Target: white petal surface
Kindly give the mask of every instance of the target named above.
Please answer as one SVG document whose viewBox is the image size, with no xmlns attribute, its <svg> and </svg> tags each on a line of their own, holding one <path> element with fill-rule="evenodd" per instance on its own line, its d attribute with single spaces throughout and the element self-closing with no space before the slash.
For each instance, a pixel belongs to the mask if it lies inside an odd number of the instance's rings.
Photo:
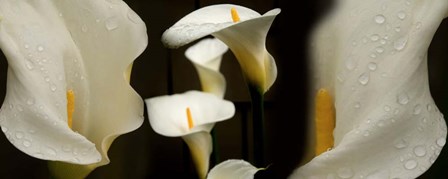
<svg viewBox="0 0 448 179">
<path fill-rule="evenodd" d="M 176 94 L 169 96 L 162 96 L 150 98 L 145 100 L 147 106 L 148 116 L 151 126 L 155 132 L 165 136 L 169 136 L 173 137 L 186 135 L 201 131 L 210 132 L 213 126 L 213 123 L 225 120 L 231 118 L 235 112 L 235 108 L 232 102 L 220 98 L 212 94 L 195 91 L 189 91 L 182 94 Z M 187 114 L 186 109 L 190 108 L 194 128 L 189 129 Z"/>
<path fill-rule="evenodd" d="M 108 164 L 107 151 L 114 137 L 138 128 L 142 123 L 143 105 L 141 99 L 126 80 L 124 72 L 131 63 L 145 48 L 147 44 L 146 27 L 139 17 L 122 1 L 79 0 L 78 1 L 62 0 L 22 1 L 0 0 L 0 47 L 7 58 L 9 63 L 7 86 L 7 94 L 0 115 L 1 125 L 6 136 L 17 148 L 30 155 L 42 159 L 81 164 L 101 162 L 97 165 Z M 75 94 L 75 109 L 72 131 L 67 124 L 67 90 L 73 90 Z"/>
<path fill-rule="evenodd" d="M 196 44 L 190 47 L 186 50 L 185 55 L 194 65 L 198 73 L 201 82 L 202 90 L 206 92 L 212 93 L 222 98 L 224 97 L 226 86 L 226 82 L 224 76 L 220 73 L 219 69 L 221 64 L 222 56 L 228 49 L 226 45 L 218 39 L 214 38 L 207 38 L 202 40 Z"/>
<path fill-rule="evenodd" d="M 338 7 L 317 31 L 315 43 L 316 47 L 314 62 L 317 69 L 317 87 L 323 87 L 331 89 L 336 101 L 335 105 L 336 111 L 335 148 L 316 157 L 307 164 L 296 170 L 290 178 L 325 178 L 329 177 L 354 178 L 416 178 L 428 169 L 438 156 L 446 140 L 446 125 L 442 115 L 438 110 L 430 94 L 428 81 L 427 60 L 427 50 L 432 38 L 448 9 L 448 1 L 441 0 L 431 1 L 386 1 L 365 0 L 361 1 L 340 1 Z"/>
<path fill-rule="evenodd" d="M 240 160 L 230 159 L 219 164 L 212 168 L 209 173 L 207 179 L 253 179 L 255 174 L 259 169 L 253 166 L 249 163 L 243 160 Z"/>
<path fill-rule="evenodd" d="M 250 82 L 259 87 L 262 92 L 266 92 L 271 87 L 275 80 L 277 75 L 277 71 L 274 59 L 267 51 L 265 45 L 266 36 L 271 25 L 275 17 L 280 13 L 280 9 L 274 9 L 266 13 L 262 16 L 256 12 L 250 9 L 241 6 L 229 4 L 209 6 L 199 9 L 189 14 L 180 20 L 163 33 L 162 41 L 165 45 L 171 48 L 175 48 L 184 45 L 207 35 L 213 35 L 221 40 L 232 50 L 239 62 L 245 75 Z M 236 23 L 233 22 L 230 10 L 234 7 L 239 15 L 240 21 Z"/>
<path fill-rule="evenodd" d="M 196 167 L 199 178 L 205 178 L 208 172 L 210 156 L 213 150 L 212 137 L 209 132 L 208 132 L 200 131 L 202 132 L 198 132 L 182 136 L 182 138 L 187 144 L 190 150 L 191 155 Z"/>
</svg>

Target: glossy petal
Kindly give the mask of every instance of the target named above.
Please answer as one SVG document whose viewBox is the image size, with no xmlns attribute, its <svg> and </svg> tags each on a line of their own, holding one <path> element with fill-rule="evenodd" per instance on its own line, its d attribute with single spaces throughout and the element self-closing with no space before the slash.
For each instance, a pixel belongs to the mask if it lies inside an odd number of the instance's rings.
<svg viewBox="0 0 448 179">
<path fill-rule="evenodd" d="M 220 73 L 219 69 L 221 64 L 222 56 L 228 49 L 226 45 L 218 39 L 207 38 L 202 40 L 196 44 L 188 48 L 185 55 L 194 65 L 198 73 L 201 82 L 202 90 L 205 92 L 213 93 L 219 97 L 223 98 L 225 93 L 226 87 L 226 82 L 224 76 Z"/>
<path fill-rule="evenodd" d="M 114 139 L 118 136 L 136 129 L 142 124 L 143 104 L 141 98 L 131 87 L 125 77 L 125 72 L 134 59 L 146 48 L 147 42 L 146 27 L 139 17 L 122 1 L 77 0 L 33 1 L 23 1 L 1 0 L 0 13 L 0 47 L 7 58 L 9 64 L 7 86 L 7 93 L 0 115 L 1 125 L 6 136 L 18 149 L 36 158 L 80 164 L 87 164 L 99 162 L 96 166 L 108 163 L 107 150 Z M 67 126 L 67 90 L 73 90 L 75 95 L 75 110 L 73 120 L 73 130 Z"/>
<path fill-rule="evenodd" d="M 212 94 L 195 91 L 189 91 L 182 94 L 176 94 L 169 96 L 162 96 L 150 98 L 145 100 L 147 105 L 148 117 L 152 128 L 158 133 L 165 136 L 172 136 L 170 137 L 182 136 L 202 131 L 210 132 L 211 128 L 213 127 L 213 123 L 231 118 L 235 112 L 235 108 L 232 102 L 224 100 Z M 190 108 L 193 126 L 190 130 L 186 109 Z"/>
<path fill-rule="evenodd" d="M 231 159 L 223 162 L 217 165 L 213 168 L 210 171 L 208 175 L 207 179 L 253 179 L 255 174 L 259 169 L 253 166 L 249 163 L 243 160 L 239 160 Z"/>
<path fill-rule="evenodd" d="M 433 1 L 390 1 L 383 3 L 377 3 L 373 0 L 341 1 L 334 12 L 317 30 L 314 42 L 316 46 L 314 60 L 316 71 L 317 88 L 323 87 L 330 89 L 335 97 L 336 118 L 335 139 L 335 148 L 316 157 L 308 163 L 296 170 L 290 178 L 325 178 L 330 177 L 349 178 L 362 176 L 366 178 L 416 178 L 427 170 L 438 156 L 446 141 L 446 125 L 442 115 L 438 110 L 431 96 L 428 83 L 427 52 L 431 39 L 448 10 L 448 1 L 439 0 Z"/>
<path fill-rule="evenodd" d="M 245 75 L 249 82 L 257 86 L 262 92 L 266 92 L 273 84 L 277 75 L 277 71 L 274 58 L 270 55 L 265 46 L 266 37 L 269 29 L 275 17 L 280 13 L 280 9 L 274 9 L 262 15 L 250 9 L 241 6 L 228 4 L 214 5 L 205 7 L 197 10 L 187 15 L 176 23 L 165 32 L 162 37 L 162 42 L 167 46 L 173 48 L 181 46 L 208 35 L 212 35 L 223 41 L 232 51 L 235 55 L 239 62 Z M 236 23 L 233 22 L 230 12 L 231 8 L 235 8 L 239 15 L 240 21 Z"/>
</svg>

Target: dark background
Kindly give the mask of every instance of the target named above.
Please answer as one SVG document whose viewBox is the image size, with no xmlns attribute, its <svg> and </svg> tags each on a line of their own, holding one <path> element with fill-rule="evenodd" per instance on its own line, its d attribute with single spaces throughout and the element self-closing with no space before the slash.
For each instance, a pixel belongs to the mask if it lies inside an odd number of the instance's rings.
<svg viewBox="0 0 448 179">
<path fill-rule="evenodd" d="M 332 0 L 304 0 L 300 1 L 284 0 L 235 0 L 231 1 L 217 0 L 125 0 L 132 9 L 137 12 L 146 23 L 148 29 L 149 41 L 148 49 L 134 62 L 131 84 L 143 99 L 156 96 L 193 90 L 200 90 L 199 80 L 193 66 L 183 55 L 187 46 L 177 49 L 169 50 L 160 43 L 161 34 L 178 20 L 195 9 L 213 4 L 230 3 L 245 6 L 262 14 L 274 8 L 281 8 L 282 12 L 277 16 L 269 33 L 266 46 L 269 52 L 275 57 L 278 69 L 278 78 L 271 90 L 266 93 L 266 116 L 267 138 L 266 161 L 272 164 L 266 172 L 260 173 L 256 177 L 286 178 L 298 164 L 304 152 L 306 134 L 308 86 L 307 51 L 307 41 L 312 27 L 332 5 Z M 109 150 L 110 164 L 96 169 L 88 178 L 195 178 L 195 172 L 187 149 L 180 138 L 170 138 L 156 134 L 151 128 L 147 119 L 138 130 L 119 137 Z M 238 64 L 230 50 L 224 55 L 221 70 L 227 80 L 228 86 L 225 98 L 234 102 L 238 110 L 233 118 L 217 124 L 215 129 L 219 144 L 217 150 L 220 157 L 216 159 L 218 163 L 227 159 L 238 159 L 253 160 L 250 109 L 249 95 Z M 448 62 L 448 22 L 445 20 L 434 38 L 429 51 L 430 82 L 432 95 L 441 112 L 448 115 Z M 30 157 L 13 147 L 4 135 L 0 135 L 0 178 L 49 178 L 46 162 Z M 421 178 L 441 178 L 448 176 L 448 152 L 445 148 L 436 162 Z M 6 83 L 7 60 L 2 56 L 0 63 L 0 100 L 3 101 Z M 216 162 L 212 160 L 211 167 Z"/>
</svg>

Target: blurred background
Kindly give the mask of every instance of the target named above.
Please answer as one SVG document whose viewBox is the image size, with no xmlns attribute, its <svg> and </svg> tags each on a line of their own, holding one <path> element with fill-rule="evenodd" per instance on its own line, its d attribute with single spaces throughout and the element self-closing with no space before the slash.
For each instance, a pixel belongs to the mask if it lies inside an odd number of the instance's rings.
<svg viewBox="0 0 448 179">
<path fill-rule="evenodd" d="M 143 99 L 161 95 L 184 92 L 190 90 L 200 90 L 199 80 L 193 66 L 183 55 L 188 46 L 177 49 L 167 49 L 160 42 L 161 34 L 182 17 L 194 10 L 208 5 L 226 3 L 238 4 L 252 9 L 262 14 L 274 8 L 281 8 L 282 12 L 276 18 L 269 32 L 266 45 L 269 52 L 275 57 L 278 70 L 278 77 L 273 87 L 266 94 L 265 116 L 266 130 L 266 161 L 271 164 L 268 170 L 257 174 L 257 178 L 286 178 L 298 165 L 304 153 L 306 136 L 308 85 L 307 53 L 308 47 L 307 41 L 311 29 L 333 4 L 332 0 L 304 0 L 294 2 L 291 0 L 176 0 L 124 0 L 146 22 L 149 36 L 149 44 L 147 49 L 134 63 L 134 69 L 132 73 L 131 84 Z M 172 138 L 159 135 L 152 130 L 147 119 L 138 130 L 119 137 L 112 145 L 109 151 L 110 164 L 96 169 L 88 178 L 191 178 L 197 178 L 188 149 L 181 138 Z M 250 112 L 250 97 L 238 63 L 230 51 L 224 55 L 221 70 L 228 83 L 225 99 L 233 101 L 238 110 L 232 119 L 216 124 L 215 131 L 219 145 L 215 150 L 220 156 L 212 159 L 211 166 L 228 159 L 243 159 L 253 162 L 252 147 L 252 134 Z M 446 19 L 437 32 L 429 50 L 429 63 L 431 92 L 441 112 L 448 115 L 448 23 Z M 11 145 L 4 135 L 0 135 L 0 178 L 49 178 L 47 163 L 24 154 Z M 435 164 L 421 178 L 441 178 L 448 176 L 448 153 L 446 146 Z M 6 83 L 7 62 L 2 54 L 0 62 L 0 101 L 4 99 Z"/>
</svg>

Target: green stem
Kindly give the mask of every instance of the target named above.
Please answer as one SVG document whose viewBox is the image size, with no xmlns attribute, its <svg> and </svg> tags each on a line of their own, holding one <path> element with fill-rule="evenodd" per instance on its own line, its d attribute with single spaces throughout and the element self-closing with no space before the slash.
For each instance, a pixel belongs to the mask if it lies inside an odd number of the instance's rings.
<svg viewBox="0 0 448 179">
<path fill-rule="evenodd" d="M 263 92 L 260 91 L 257 87 L 250 84 L 249 85 L 249 89 L 251 97 L 252 110 L 252 114 L 254 147 L 254 154 L 255 166 L 260 167 L 264 167 L 265 163 L 264 158 L 264 134 L 265 136 L 264 129 L 264 101 Z"/>
</svg>

